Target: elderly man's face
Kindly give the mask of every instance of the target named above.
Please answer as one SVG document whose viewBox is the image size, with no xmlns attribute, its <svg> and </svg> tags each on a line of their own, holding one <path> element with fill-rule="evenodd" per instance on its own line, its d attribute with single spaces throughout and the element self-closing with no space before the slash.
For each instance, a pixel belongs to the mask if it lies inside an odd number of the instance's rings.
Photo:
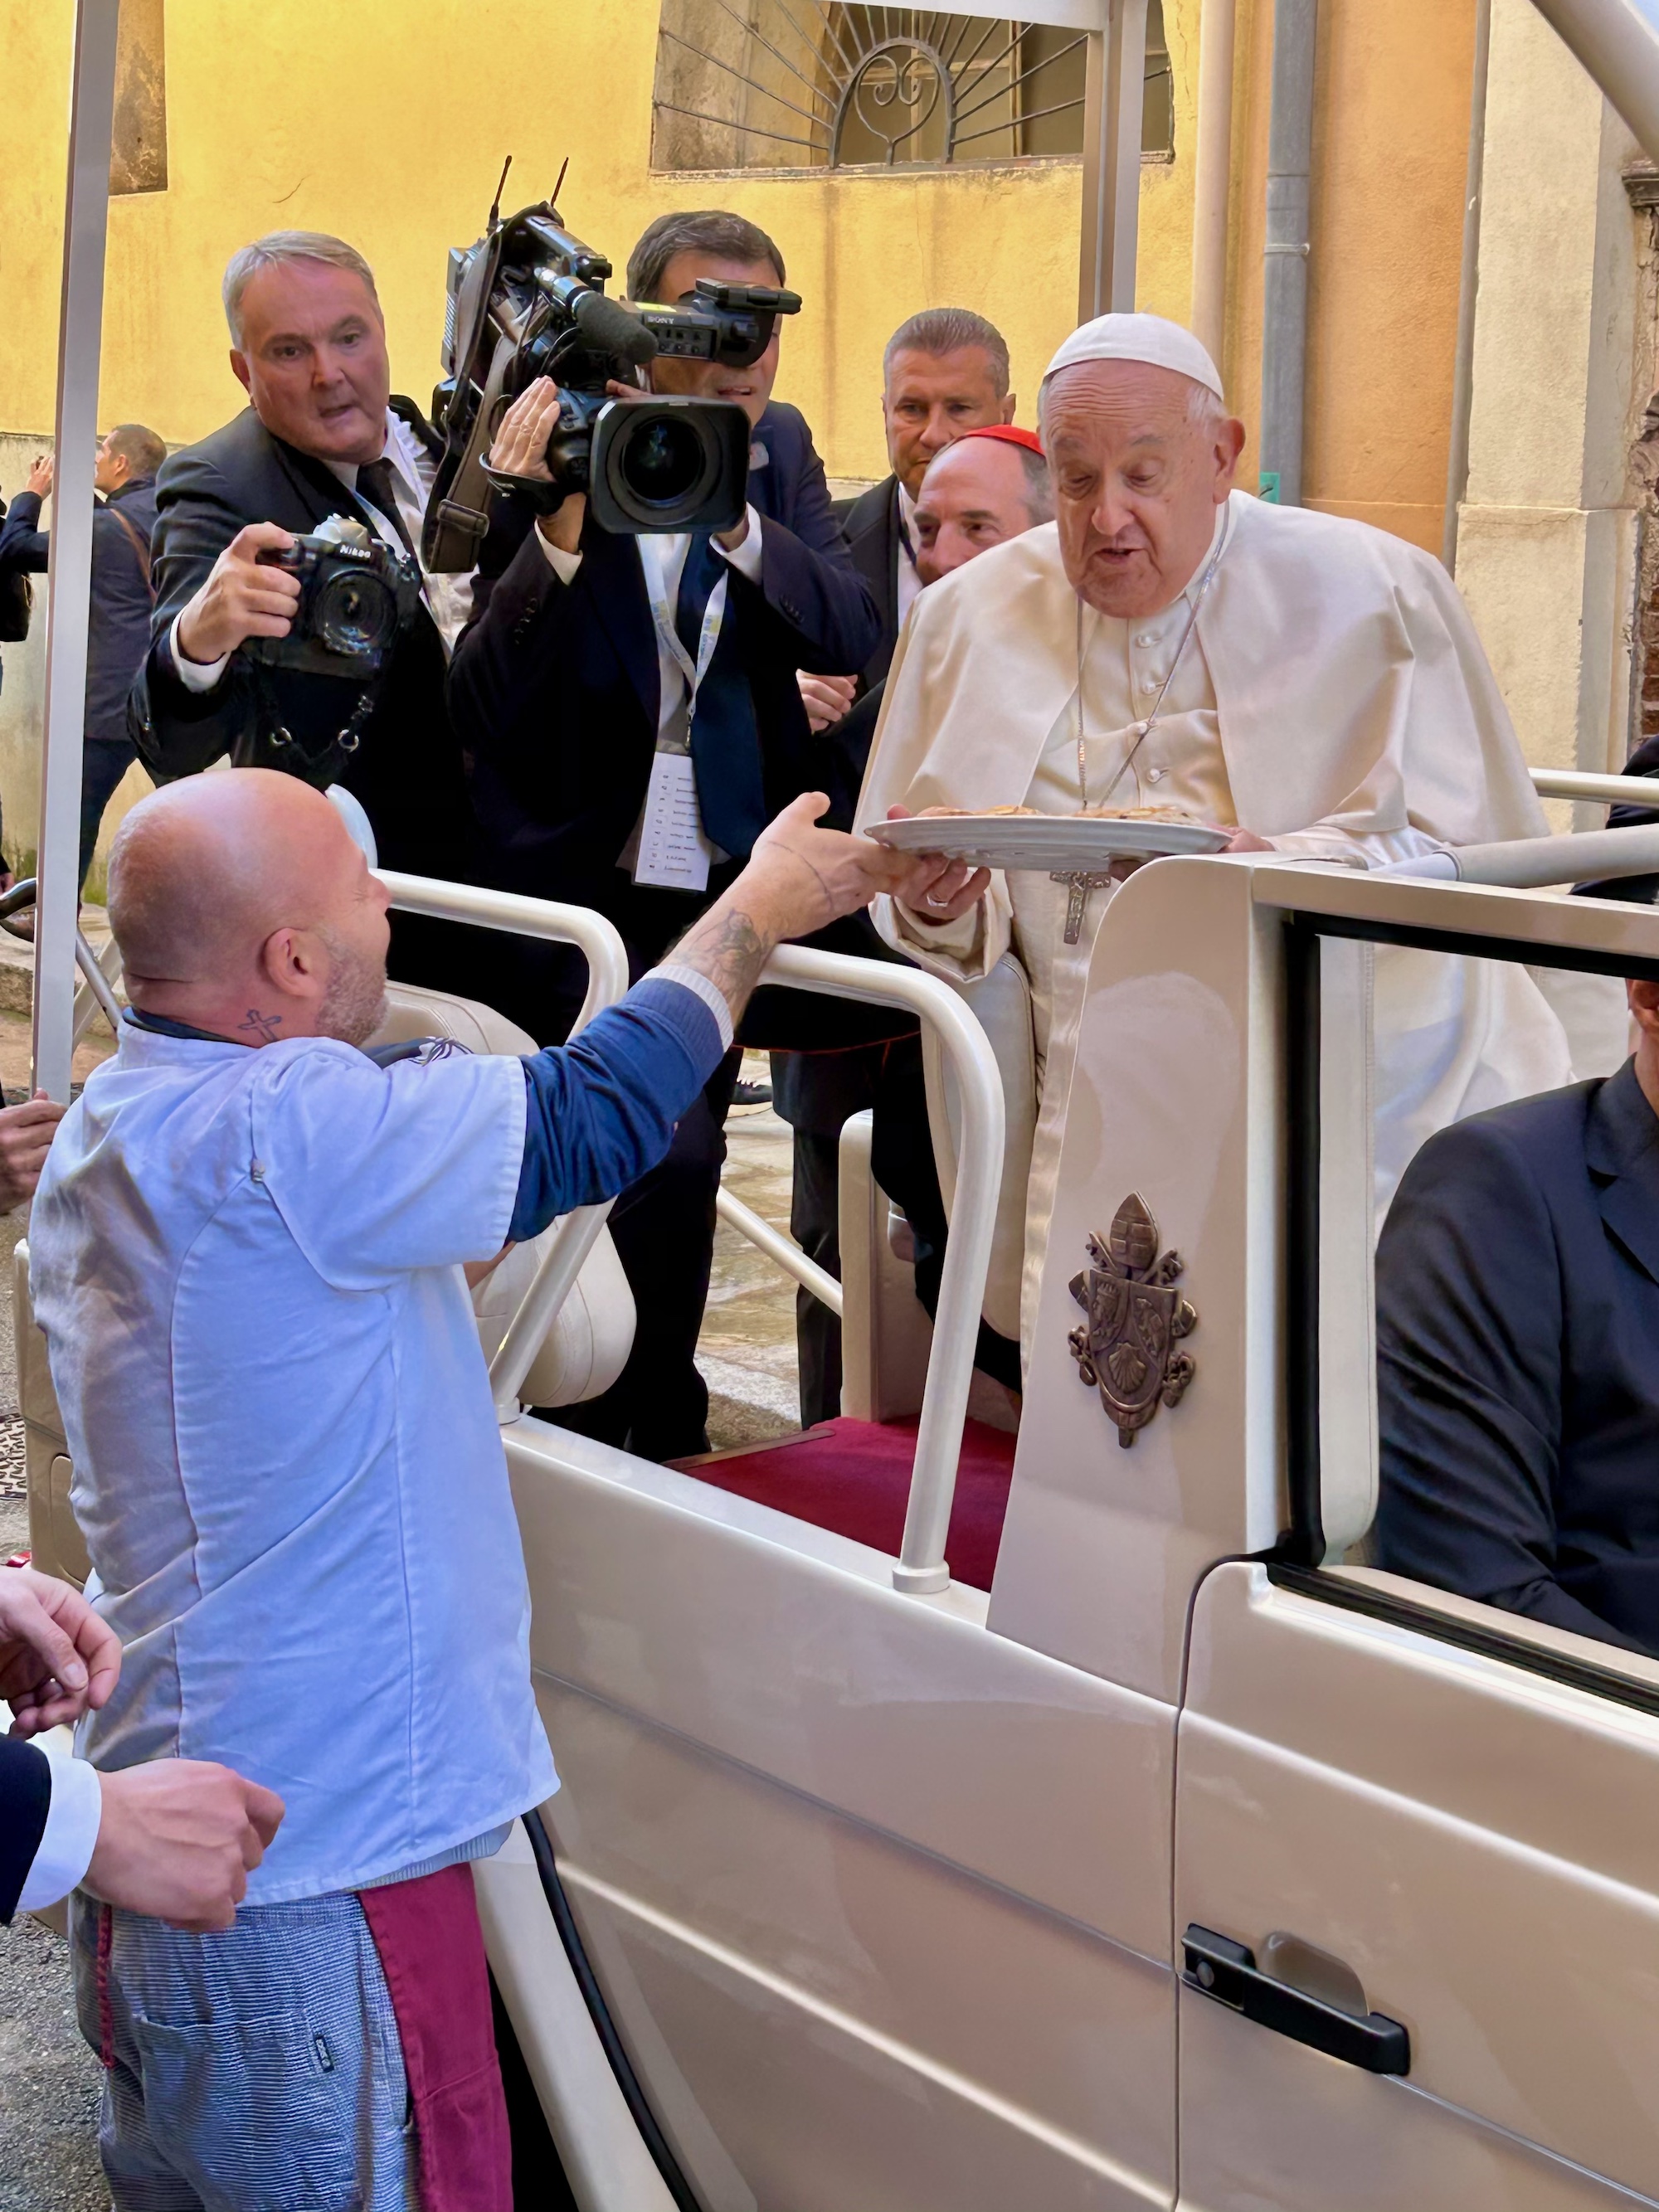
<svg viewBox="0 0 1659 2212">
<path fill-rule="evenodd" d="M 242 297 L 240 343 L 232 350 L 231 363 L 265 428 L 299 450 L 326 462 L 361 465 L 378 460 L 384 451 L 390 374 L 383 319 L 371 290 L 356 273 L 320 261 L 297 260 L 267 265 L 252 278 Z"/>
<path fill-rule="evenodd" d="M 1192 394 L 1202 389 L 1175 372 L 1137 362 L 1079 363 L 1054 376 L 1044 398 L 1044 439 L 1054 483 L 1060 538 L 1067 577 L 1080 598 L 1106 615 L 1131 619 L 1157 612 L 1171 603 L 1192 580 L 1212 543 L 1217 507 L 1230 493 L 1244 434 L 1242 423 L 1224 418 L 1192 419 Z"/>
<path fill-rule="evenodd" d="M 757 424 L 770 398 L 778 368 L 782 318 L 778 319 L 768 346 L 754 364 L 740 368 L 716 362 L 696 361 L 662 356 L 653 362 L 647 374 L 653 392 L 726 400 L 742 406 L 752 426 Z M 684 252 L 671 258 L 663 276 L 663 303 L 690 308 L 696 305 L 694 288 L 698 278 L 775 288 L 782 284 L 778 270 L 768 261 L 749 263 L 697 252 Z"/>
<path fill-rule="evenodd" d="M 1030 484 L 1021 447 L 992 439 L 966 438 L 948 447 L 928 468 L 916 506 L 916 569 L 922 586 L 928 586 L 990 548 L 1032 527 L 1035 520 L 1029 504 Z"/>
</svg>

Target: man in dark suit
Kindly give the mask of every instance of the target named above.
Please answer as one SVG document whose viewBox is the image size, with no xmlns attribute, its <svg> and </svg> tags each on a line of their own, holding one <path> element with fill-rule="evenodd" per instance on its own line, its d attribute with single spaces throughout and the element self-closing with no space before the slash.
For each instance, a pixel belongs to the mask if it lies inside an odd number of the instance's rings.
<svg viewBox="0 0 1659 2212">
<path fill-rule="evenodd" d="M 859 665 L 875 647 L 878 618 L 842 544 L 807 427 L 795 410 L 770 403 L 777 337 L 751 367 L 660 359 L 652 364 L 653 389 L 736 402 L 753 425 L 748 511 L 732 532 L 639 538 L 607 535 L 573 496 L 531 530 L 499 578 L 478 580 L 478 616 L 456 650 L 451 707 L 473 757 L 473 790 L 492 879 L 506 888 L 594 907 L 617 923 L 637 969 L 650 965 L 734 878 L 764 821 L 800 793 L 823 787 L 822 765 L 795 680 L 798 667 L 831 671 Z M 557 1418 L 649 1457 L 678 1457 L 705 1449 L 707 1393 L 693 1362 L 707 1292 L 725 1119 L 738 1063 L 733 1053 L 678 1127 L 669 1158 L 616 1204 L 610 1229 L 639 1302 L 640 1324 L 632 1359 L 611 1391 Z M 700 277 L 773 285 L 785 277 L 776 246 L 742 217 L 714 211 L 660 217 L 629 258 L 628 289 L 634 299 L 680 301 Z M 524 988 L 513 1010 L 543 1042 L 565 1036 L 580 996 L 580 972 L 536 948 L 524 957 Z M 509 474 L 547 476 L 544 454 L 559 394 L 541 379 L 504 416 L 491 463 Z M 672 866 L 659 865 L 654 793 L 669 775 L 683 778 L 682 799 L 696 811 L 691 839 Z M 855 1009 L 776 1006 L 754 1022 L 806 1023 L 835 1042 Z"/>
<path fill-rule="evenodd" d="M 254 665 L 238 650 L 248 638 L 287 635 L 301 595 L 297 579 L 257 559 L 337 516 L 363 525 L 391 550 L 416 553 L 437 440 L 410 402 L 392 398 L 384 321 L 369 267 L 349 244 L 318 233 L 270 234 L 233 257 L 223 285 L 234 370 L 252 404 L 220 431 L 167 459 L 158 476 L 152 644 L 131 702 L 138 752 L 160 784 L 204 769 L 219 758 L 293 772 L 319 787 L 339 782 L 362 803 L 386 867 L 465 881 L 471 867 L 471 821 L 462 753 L 444 705 L 447 648 L 464 617 L 455 580 L 428 577 L 415 615 L 375 684 Z M 477 997 L 478 933 L 402 915 L 395 918 L 392 973 L 409 981 L 466 989 Z"/>
<path fill-rule="evenodd" d="M 79 1591 L 29 1569 L 0 1568 L 0 1694 L 12 1711 L 12 1733 L 0 1739 L 0 1924 L 58 1902 L 82 1883 L 100 1899 L 201 1930 L 230 1926 L 247 1879 L 283 1816 L 282 1799 L 219 1765 L 172 1758 L 104 1775 L 81 1760 L 48 1754 L 27 1739 L 103 1706 L 118 1680 L 122 1656 L 118 1638 Z"/>
<path fill-rule="evenodd" d="M 913 315 L 891 335 L 884 355 L 883 419 L 891 473 L 856 498 L 836 502 L 836 508 L 856 567 L 872 590 L 884 625 L 877 648 L 860 667 L 855 688 L 860 694 L 884 678 L 908 610 L 921 589 L 915 504 L 931 460 L 969 428 L 1012 422 L 1017 400 L 1009 389 L 1010 363 L 1006 343 L 993 324 L 967 309 L 938 307 Z M 845 677 L 825 683 L 804 672 L 801 687 L 816 727 L 845 712 L 854 693 Z"/>
<path fill-rule="evenodd" d="M 101 498 L 94 516 L 82 792 L 79 880 L 84 884 L 105 808 L 137 754 L 127 726 L 127 696 L 148 653 L 152 604 L 150 542 L 156 519 L 156 476 L 166 458 L 165 441 L 142 424 L 123 423 L 108 431 L 98 446 L 94 483 Z M 38 527 L 41 503 L 52 489 L 54 462 L 50 455 L 39 458 L 0 529 L 0 568 L 45 574 L 49 565 L 49 534 Z"/>
<path fill-rule="evenodd" d="M 1638 981 L 1627 988 L 1641 1038 L 1635 1056 L 1613 1076 L 1504 1106 L 1442 1130 L 1422 1147 L 1401 1183 L 1379 1243 L 1376 1276 L 1382 1484 L 1376 1531 L 1377 1565 L 1588 1637 L 1659 1656 L 1659 985 Z"/>
</svg>

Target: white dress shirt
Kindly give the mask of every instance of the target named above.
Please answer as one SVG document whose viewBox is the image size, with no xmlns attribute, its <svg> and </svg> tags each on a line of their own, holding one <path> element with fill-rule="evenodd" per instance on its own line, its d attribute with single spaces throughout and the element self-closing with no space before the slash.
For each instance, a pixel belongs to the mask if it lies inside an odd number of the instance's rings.
<svg viewBox="0 0 1659 2212">
<path fill-rule="evenodd" d="M 683 666 L 658 628 L 656 647 L 659 689 L 657 749 L 684 752 L 688 747 L 690 704 Z M 672 615 L 690 542 L 690 533 L 642 533 L 635 539 L 649 595 Z M 746 507 L 747 532 L 739 546 L 730 550 L 715 538 L 715 550 L 733 569 L 757 585 L 761 582 L 763 552 L 761 517 L 751 503 Z M 571 584 L 581 566 L 583 555 L 555 548 L 538 528 L 538 540 L 551 568 L 563 583 Z M 636 859 L 644 808 L 616 865 L 631 870 Z M 710 847 L 716 862 L 729 858 L 719 847 Z"/>
<path fill-rule="evenodd" d="M 435 465 L 419 439 L 399 416 L 388 408 L 384 458 L 390 465 L 399 514 L 418 560 L 426 503 L 435 476 Z M 422 570 L 422 598 L 442 638 L 447 654 L 451 652 L 471 612 L 471 576 Z M 198 695 L 213 690 L 222 678 L 231 656 L 228 654 L 210 664 L 194 663 L 183 653 L 178 635 L 180 616 L 175 618 L 168 636 L 173 663 L 185 689 Z M 392 521 L 356 490 L 358 471 L 356 464 L 327 462 L 323 465 L 363 504 L 380 540 L 400 556 L 408 550 Z"/>
<path fill-rule="evenodd" d="M 52 1767 L 52 1796 L 41 1839 L 17 1900 L 18 1911 L 36 1911 L 60 1901 L 81 1883 L 90 1863 L 100 1827 L 102 1801 L 98 1775 L 90 1765 L 70 1754 L 66 1733 L 60 1745 L 49 1737 L 38 1744 Z"/>
</svg>

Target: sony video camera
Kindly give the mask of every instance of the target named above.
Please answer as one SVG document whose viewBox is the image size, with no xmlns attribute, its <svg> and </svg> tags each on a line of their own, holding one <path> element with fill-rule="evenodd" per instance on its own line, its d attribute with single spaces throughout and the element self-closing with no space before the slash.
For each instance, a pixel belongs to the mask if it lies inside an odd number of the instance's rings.
<svg viewBox="0 0 1659 2212">
<path fill-rule="evenodd" d="M 488 531 L 490 490 L 507 491 L 542 513 L 554 511 L 568 495 L 585 493 L 599 526 L 620 534 L 733 528 L 745 507 L 751 426 L 735 404 L 678 396 L 616 399 L 605 389 L 612 380 L 628 383 L 659 353 L 747 367 L 767 349 L 777 315 L 799 311 L 799 295 L 781 289 L 697 280 L 692 307 L 626 305 L 605 296 L 611 263 L 566 232 L 550 200 L 490 225 L 480 242 L 450 252 L 443 361 L 447 379 L 434 395 L 433 420 L 446 441 L 426 516 L 422 550 L 428 570 L 469 571 Z M 562 404 L 545 454 L 554 481 L 500 476 L 484 463 L 502 412 L 532 380 L 546 374 L 559 386 Z"/>
<path fill-rule="evenodd" d="M 368 684 L 379 676 L 400 635 L 411 623 L 421 594 L 421 577 L 413 562 L 393 551 L 356 519 L 334 514 L 313 534 L 298 536 L 289 549 L 266 548 L 255 556 L 258 563 L 284 568 L 301 580 L 301 595 L 289 632 L 283 638 L 249 637 L 241 649 L 249 659 L 264 665 Z"/>
</svg>

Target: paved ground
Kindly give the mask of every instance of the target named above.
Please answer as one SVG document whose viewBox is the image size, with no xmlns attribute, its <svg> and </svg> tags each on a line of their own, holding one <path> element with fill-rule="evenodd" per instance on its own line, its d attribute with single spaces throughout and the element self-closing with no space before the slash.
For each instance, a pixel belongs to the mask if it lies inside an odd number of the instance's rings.
<svg viewBox="0 0 1659 2212">
<path fill-rule="evenodd" d="M 100 2069 L 75 2027 L 65 1944 L 33 1920 L 19 1920 L 0 1939 L 0 2212 L 108 2212 L 94 2145 Z M 723 1224 L 719 1231 L 710 1305 L 700 1355 L 711 1385 L 711 1438 L 716 1447 L 763 1438 L 798 1426 L 793 1285 L 768 1261 Z M 732 1116 L 726 1180 L 738 1198 L 782 1228 L 788 1227 L 790 1132 L 769 1109 L 748 1109 Z M 21 1444 L 16 1406 L 11 1330 L 10 1254 L 22 1224 L 20 1218 L 0 1218 L 0 1559 L 27 1544 L 27 1511 L 21 1492 Z M 28 1041 L 27 1017 L 0 1010 L 0 1081 L 14 1089 L 27 1080 Z M 82 1077 L 109 1047 L 98 1030 L 77 1058 L 76 1073 Z M 764 1077 L 763 1061 L 745 1072 Z"/>
</svg>

